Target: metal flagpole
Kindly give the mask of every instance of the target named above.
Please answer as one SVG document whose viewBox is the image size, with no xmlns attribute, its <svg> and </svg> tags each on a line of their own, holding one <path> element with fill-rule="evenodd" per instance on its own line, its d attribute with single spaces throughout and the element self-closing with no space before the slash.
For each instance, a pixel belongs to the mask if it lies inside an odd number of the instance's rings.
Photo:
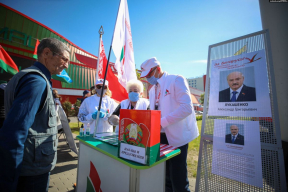
<svg viewBox="0 0 288 192">
<path fill-rule="evenodd" d="M 100 99 L 99 104 L 97 115 L 96 122 L 96 124 L 94 132 L 94 138 L 95 136 L 97 131 L 98 125 L 99 115 L 101 108 L 102 99 L 103 95 L 103 91 L 105 86 L 104 87 L 105 83 L 107 74 L 109 61 L 110 57 L 111 49 L 112 49 L 112 45 L 110 45 L 109 54 L 108 56 L 106 68 L 104 78 L 103 85 L 101 91 Z"/>
<path fill-rule="evenodd" d="M 104 34 L 104 30 L 102 24 L 98 32 L 100 36 L 99 41 L 98 59 L 97 60 L 96 74 L 95 85 L 98 79 L 99 79 L 99 74 L 98 76 L 99 70 L 99 66 L 100 56 L 101 58 L 100 54 L 101 46 L 102 35 Z M 93 136 L 95 137 L 97 130 L 99 118 L 99 113 L 100 109 L 99 108 L 101 108 L 101 103 L 103 91 L 103 88 L 102 86 L 101 96 L 99 104 L 99 106 L 95 123 L 95 127 Z M 106 81 L 102 82 L 105 83 L 105 82 Z M 104 86 L 106 84 L 102 85 Z M 96 90 L 96 87 L 95 88 Z"/>
<path fill-rule="evenodd" d="M 95 137 L 96 135 L 97 129 L 98 127 L 99 115 L 101 108 L 102 99 L 103 95 L 104 87 L 106 80 L 106 79 L 108 68 L 110 57 L 110 55 L 112 47 L 113 40 L 114 36 L 115 28 L 117 20 L 120 7 L 121 1 L 123 0 L 120 0 L 116 20 L 114 27 L 112 39 L 110 46 L 109 53 L 108 55 L 106 68 L 104 78 L 103 84 L 100 97 L 99 105 L 97 114 L 96 123 L 93 136 Z M 99 59 L 99 54 L 98 57 Z"/>
<path fill-rule="evenodd" d="M 100 58 L 99 60 L 100 56 L 101 45 L 102 35 L 104 34 L 104 30 L 102 24 L 98 32 L 100 35 L 99 47 L 98 54 L 97 64 L 96 71 L 96 79 L 95 81 L 96 83 L 99 78 L 99 74 L 98 76 L 99 70 L 99 64 Z"/>
</svg>

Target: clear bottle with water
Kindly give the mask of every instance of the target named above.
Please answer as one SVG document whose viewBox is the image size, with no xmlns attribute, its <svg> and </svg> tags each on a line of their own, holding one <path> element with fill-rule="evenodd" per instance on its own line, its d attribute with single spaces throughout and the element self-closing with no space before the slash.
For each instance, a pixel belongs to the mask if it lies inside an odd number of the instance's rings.
<svg viewBox="0 0 288 192">
<path fill-rule="evenodd" d="M 81 127 L 80 130 L 80 134 L 79 135 L 80 137 L 84 136 L 84 128 Z"/>
<path fill-rule="evenodd" d="M 86 136 L 90 136 L 90 124 L 88 122 L 86 129 Z"/>
</svg>

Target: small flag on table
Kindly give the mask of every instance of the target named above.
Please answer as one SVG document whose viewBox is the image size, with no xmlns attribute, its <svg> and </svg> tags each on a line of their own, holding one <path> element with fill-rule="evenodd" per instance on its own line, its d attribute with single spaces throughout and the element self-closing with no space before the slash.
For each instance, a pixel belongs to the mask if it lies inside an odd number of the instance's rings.
<svg viewBox="0 0 288 192">
<path fill-rule="evenodd" d="M 19 70 L 17 66 L 9 55 L 0 44 L 0 67 L 4 69 L 6 72 L 14 75 L 19 72 Z"/>
</svg>

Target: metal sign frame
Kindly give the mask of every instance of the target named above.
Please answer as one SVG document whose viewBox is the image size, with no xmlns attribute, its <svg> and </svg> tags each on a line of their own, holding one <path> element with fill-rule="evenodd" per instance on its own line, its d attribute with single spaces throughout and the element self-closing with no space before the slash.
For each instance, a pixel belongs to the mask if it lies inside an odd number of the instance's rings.
<svg viewBox="0 0 288 192">
<path fill-rule="evenodd" d="M 208 57 L 205 95 L 203 119 L 201 133 L 196 184 L 196 191 L 286 191 L 286 185 L 283 150 L 282 147 L 278 109 L 275 82 L 269 34 L 269 30 L 263 30 L 257 32 L 212 45 L 209 46 Z M 260 128 L 259 130 L 261 145 L 262 176 L 263 188 L 261 188 L 243 183 L 214 174 L 211 173 L 212 163 L 213 139 L 213 123 L 214 119 L 225 119 L 233 120 L 238 119 L 248 121 L 252 121 L 253 119 L 249 117 L 226 117 L 208 116 L 208 106 L 210 86 L 211 66 L 212 60 L 230 57 L 248 43 L 247 49 L 247 53 L 265 49 L 268 82 L 272 116 L 272 121 L 266 121 L 267 117 L 259 121 L 260 127 L 266 128 L 267 132 L 262 132 Z"/>
</svg>

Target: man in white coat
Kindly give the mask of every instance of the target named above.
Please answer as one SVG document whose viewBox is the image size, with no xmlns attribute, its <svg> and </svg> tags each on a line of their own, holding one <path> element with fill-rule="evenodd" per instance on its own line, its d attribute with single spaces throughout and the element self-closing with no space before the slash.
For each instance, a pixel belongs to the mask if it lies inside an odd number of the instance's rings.
<svg viewBox="0 0 288 192">
<path fill-rule="evenodd" d="M 198 137 L 199 135 L 195 114 L 190 94 L 189 87 L 185 78 L 178 75 L 171 75 L 166 72 L 163 72 L 161 68 L 160 63 L 154 56 L 142 63 L 141 68 L 142 72 L 140 77 L 145 77 L 149 83 L 153 85 L 149 92 L 150 108 L 152 110 L 161 110 L 161 131 L 160 144 L 168 144 L 178 148 L 181 150 L 181 154 L 171 159 L 166 162 L 166 191 L 189 191 L 189 183 L 187 175 L 187 159 L 188 143 Z"/>
</svg>

